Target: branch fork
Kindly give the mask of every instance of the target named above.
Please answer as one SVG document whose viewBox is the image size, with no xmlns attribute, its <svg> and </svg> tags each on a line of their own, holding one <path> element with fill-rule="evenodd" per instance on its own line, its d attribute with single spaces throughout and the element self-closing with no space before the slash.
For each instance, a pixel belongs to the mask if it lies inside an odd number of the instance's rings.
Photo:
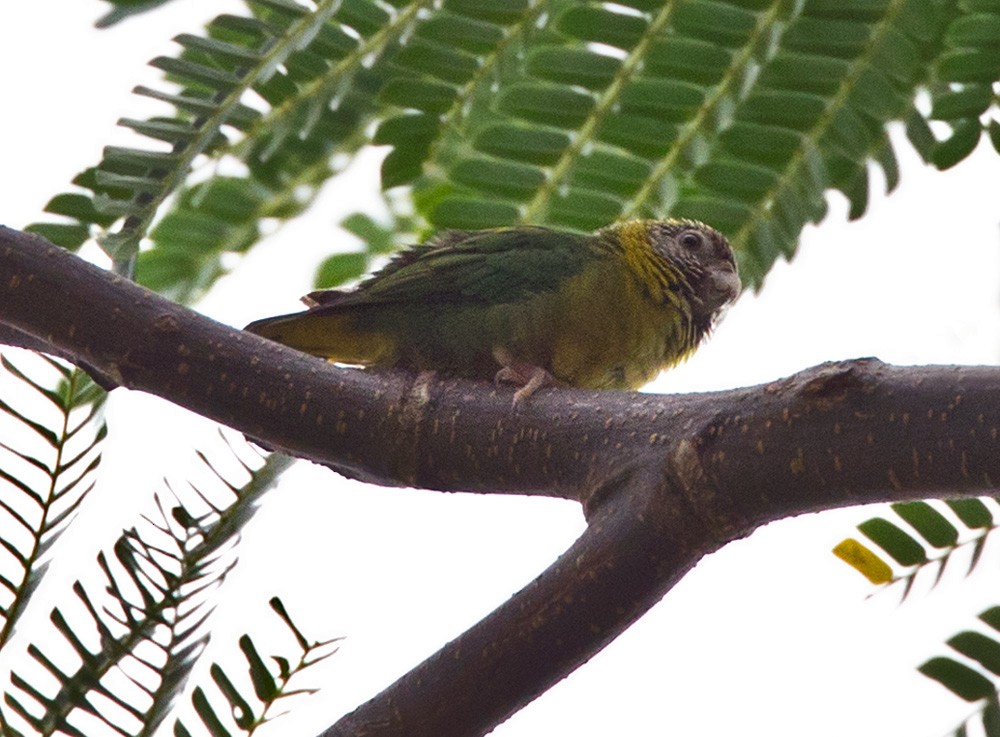
<svg viewBox="0 0 1000 737">
<path fill-rule="evenodd" d="M 213 321 L 94 266 L 36 236 L 0 227 L 0 340 L 76 361 L 102 382 L 150 392 L 237 429 L 279 451 L 327 464 L 344 474 L 370 482 L 451 491 L 547 495 L 580 501 L 589 522 L 585 533 L 550 567 L 502 606 L 368 702 L 330 727 L 323 735 L 424 736 L 484 734 L 589 659 L 658 601 L 702 556 L 774 519 L 846 505 L 890 500 L 991 494 L 1000 470 L 1000 370 L 995 367 L 891 367 L 872 358 L 828 363 L 766 385 L 704 394 L 673 396 L 551 388 L 512 408 L 511 390 L 471 381 L 397 371 L 375 372 L 343 369 Z"/>
</svg>

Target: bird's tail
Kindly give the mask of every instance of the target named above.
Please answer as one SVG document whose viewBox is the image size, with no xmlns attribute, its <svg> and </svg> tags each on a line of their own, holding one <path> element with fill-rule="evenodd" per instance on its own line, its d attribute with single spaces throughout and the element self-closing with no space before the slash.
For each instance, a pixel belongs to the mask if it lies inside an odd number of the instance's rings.
<svg viewBox="0 0 1000 737">
<path fill-rule="evenodd" d="M 393 338 L 385 333 L 370 329 L 358 329 L 356 316 L 350 311 L 333 311 L 321 308 L 258 320 L 246 326 L 245 330 L 296 349 L 340 363 L 363 365 L 387 364 L 392 362 L 396 347 Z"/>
</svg>

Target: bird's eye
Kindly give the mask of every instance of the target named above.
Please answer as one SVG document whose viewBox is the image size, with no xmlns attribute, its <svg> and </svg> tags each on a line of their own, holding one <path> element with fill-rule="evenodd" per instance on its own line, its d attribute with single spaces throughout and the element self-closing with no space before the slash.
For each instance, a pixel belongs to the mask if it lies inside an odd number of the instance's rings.
<svg viewBox="0 0 1000 737">
<path fill-rule="evenodd" d="M 701 246 L 703 241 L 701 235 L 694 231 L 687 231 L 680 236 L 679 241 L 680 245 L 690 250 L 695 250 Z"/>
</svg>

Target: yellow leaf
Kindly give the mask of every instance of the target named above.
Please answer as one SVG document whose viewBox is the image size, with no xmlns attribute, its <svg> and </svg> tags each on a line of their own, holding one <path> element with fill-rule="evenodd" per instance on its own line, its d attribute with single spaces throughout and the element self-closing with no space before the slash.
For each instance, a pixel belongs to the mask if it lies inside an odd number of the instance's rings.
<svg viewBox="0 0 1000 737">
<path fill-rule="evenodd" d="M 866 577 L 872 583 L 878 585 L 886 583 L 893 579 L 893 572 L 889 565 L 875 553 L 863 544 L 852 538 L 847 538 L 834 547 L 832 553 Z"/>
</svg>

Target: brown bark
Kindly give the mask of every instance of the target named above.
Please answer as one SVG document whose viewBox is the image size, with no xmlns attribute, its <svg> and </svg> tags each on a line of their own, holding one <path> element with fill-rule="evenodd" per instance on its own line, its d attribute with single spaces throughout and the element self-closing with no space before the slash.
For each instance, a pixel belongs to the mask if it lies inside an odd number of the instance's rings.
<svg viewBox="0 0 1000 737">
<path fill-rule="evenodd" d="M 581 538 L 542 575 L 495 612 L 326 732 L 330 735 L 481 735 L 591 657 L 651 606 L 705 554 L 769 521 L 806 512 L 866 502 L 990 493 L 1000 473 L 1000 369 L 977 367 L 895 368 L 872 359 L 826 364 L 772 384 L 709 394 L 674 396 L 568 390 L 543 390 L 523 406 L 512 408 L 510 389 L 427 375 L 346 370 L 212 321 L 94 267 L 38 238 L 0 227 L 0 322 L 10 328 L 0 335 L 70 357 L 111 383 L 154 393 L 238 429 L 276 449 L 333 466 L 348 475 L 377 483 L 490 493 L 542 494 L 577 499 L 583 504 L 590 524 Z"/>
</svg>

